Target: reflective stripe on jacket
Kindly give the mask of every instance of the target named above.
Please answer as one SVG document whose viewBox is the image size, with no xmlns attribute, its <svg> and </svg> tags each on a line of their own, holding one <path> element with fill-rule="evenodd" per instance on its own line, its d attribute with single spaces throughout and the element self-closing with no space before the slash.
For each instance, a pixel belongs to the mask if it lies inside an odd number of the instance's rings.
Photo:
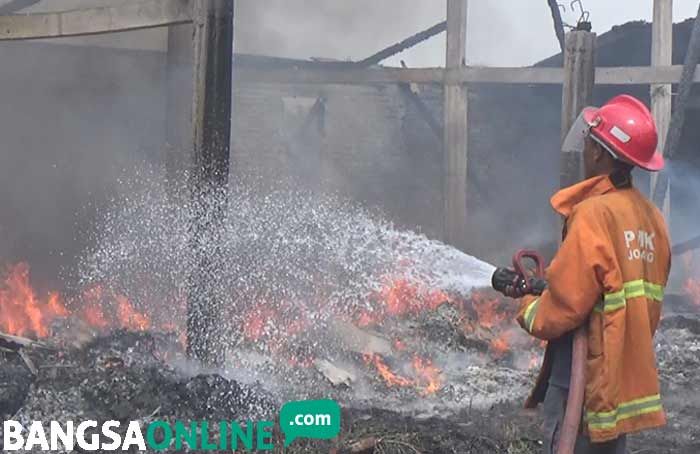
<svg viewBox="0 0 700 454">
<path fill-rule="evenodd" d="M 601 442 L 616 438 L 620 435 L 665 425 L 665 416 L 662 406 L 652 338 L 659 324 L 664 290 L 670 270 L 670 247 L 666 225 L 658 209 L 633 187 L 617 189 L 606 176 L 592 178 L 558 192 L 552 199 L 553 208 L 566 218 L 565 236 L 560 249 L 547 270 L 548 289 L 542 296 L 523 298 L 518 321 L 532 335 L 545 340 L 555 339 L 587 323 L 589 346 L 584 418 L 586 428 L 593 442 Z M 551 356 L 548 348 L 536 386 L 526 405 L 532 407 L 543 400 L 551 368 Z"/>
</svg>

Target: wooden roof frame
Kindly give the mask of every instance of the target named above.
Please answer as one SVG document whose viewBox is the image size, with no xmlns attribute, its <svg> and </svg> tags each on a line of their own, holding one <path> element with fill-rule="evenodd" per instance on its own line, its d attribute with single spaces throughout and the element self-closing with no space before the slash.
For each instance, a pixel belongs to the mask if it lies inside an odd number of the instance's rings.
<svg viewBox="0 0 700 454">
<path fill-rule="evenodd" d="M 662 133 L 668 129 L 671 107 L 671 85 L 681 81 L 685 66 L 671 65 L 672 37 L 672 0 L 654 0 L 652 67 L 594 67 L 595 35 L 589 44 L 564 53 L 565 63 L 563 68 L 524 67 L 504 68 L 466 66 L 465 61 L 468 0 L 447 0 L 447 21 L 374 55 L 382 57 L 370 62 L 377 63 L 391 54 L 393 48 L 403 50 L 445 29 L 447 33 L 447 59 L 445 68 L 390 68 L 357 64 L 353 65 L 300 66 L 261 70 L 248 67 L 236 68 L 237 81 L 258 84 L 336 84 L 359 85 L 388 84 L 442 84 L 445 88 L 444 133 L 445 188 L 444 240 L 461 247 L 465 233 L 466 209 L 463 193 L 466 189 L 467 119 L 467 85 L 472 83 L 537 84 L 559 85 L 563 86 L 563 130 L 579 106 L 591 101 L 593 85 L 651 85 L 653 109 Z M 196 22 L 195 0 L 142 0 L 135 3 L 58 12 L 23 14 L 0 16 L 0 40 L 27 40 L 92 35 L 169 26 Z M 686 84 L 700 82 L 700 71 L 689 77 L 692 63 L 686 67 Z M 585 50 L 587 60 L 573 54 Z M 591 90 L 580 90 L 584 85 Z"/>
<path fill-rule="evenodd" d="M 143 0 L 137 2 L 111 6 L 55 12 L 22 14 L 0 16 L 0 40 L 28 40 L 93 35 L 178 25 L 192 22 L 192 0 Z M 563 68 L 517 67 L 484 67 L 464 66 L 450 69 L 440 68 L 349 68 L 345 69 L 307 68 L 268 69 L 261 71 L 242 69 L 238 72 L 241 80 L 262 83 L 285 84 L 385 84 L 406 83 L 449 84 L 486 83 L 528 84 L 562 84 L 564 80 Z M 651 67 L 606 67 L 596 68 L 596 85 L 623 85 L 674 84 L 680 81 L 682 65 Z M 696 73 L 694 82 L 700 82 L 700 74 Z"/>
</svg>

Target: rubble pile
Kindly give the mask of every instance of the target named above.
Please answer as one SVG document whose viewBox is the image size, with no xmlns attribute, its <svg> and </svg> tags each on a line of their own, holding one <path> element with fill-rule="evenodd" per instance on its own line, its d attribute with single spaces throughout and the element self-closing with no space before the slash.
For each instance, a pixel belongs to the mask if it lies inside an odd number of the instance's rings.
<svg viewBox="0 0 700 454">
<path fill-rule="evenodd" d="M 36 375 L 32 374 L 20 355 L 6 351 L 0 365 L 0 416 L 4 419 L 14 419 L 26 425 L 32 421 L 79 421 L 88 420 L 103 421 L 114 420 L 121 421 L 138 420 L 146 424 L 154 420 L 253 420 L 273 417 L 279 408 L 278 401 L 259 387 L 241 385 L 218 374 L 199 371 L 185 362 L 179 346 L 172 336 L 148 333 L 133 333 L 119 330 L 105 337 L 98 337 L 80 349 L 63 350 L 39 347 L 25 349 L 24 353 L 36 367 Z"/>
<path fill-rule="evenodd" d="M 31 421 L 138 420 L 146 424 L 155 420 L 240 420 L 276 419 L 280 406 L 289 400 L 327 396 L 338 400 L 344 409 L 343 430 L 338 440 L 319 442 L 299 441 L 289 452 L 327 452 L 330 448 L 349 453 L 427 453 L 431 452 L 500 453 L 536 453 L 539 448 L 538 415 L 522 411 L 521 405 L 532 379 L 532 372 L 517 370 L 511 361 L 522 352 L 513 350 L 510 357 L 485 356 L 479 361 L 479 347 L 468 347 L 443 339 L 444 368 L 441 372 L 444 385 L 432 394 L 422 393 L 414 387 L 388 386 L 369 365 L 362 370 L 328 358 L 324 367 L 289 368 L 286 380 L 269 368 L 269 375 L 244 375 L 251 372 L 250 364 L 239 363 L 220 373 L 202 370 L 186 360 L 176 335 L 118 330 L 93 339 L 79 347 L 60 344 L 60 339 L 46 339 L 34 344 L 16 345 L 6 339 L 0 342 L 2 357 L 0 371 L 0 416 L 27 424 Z M 630 446 L 650 448 L 656 453 L 691 453 L 700 448 L 700 430 L 694 425 L 700 400 L 695 391 L 700 384 L 700 376 L 695 373 L 700 362 L 700 317 L 696 314 L 670 314 L 662 322 L 657 338 L 658 360 L 669 424 L 667 428 L 632 437 Z M 391 331 L 413 328 L 417 335 L 433 333 L 441 311 L 435 311 L 432 317 L 422 316 L 402 327 L 394 321 Z M 332 383 L 328 378 L 330 366 L 348 368 L 353 378 L 344 384 Z M 289 385 L 284 389 L 278 386 L 282 381 Z"/>
</svg>

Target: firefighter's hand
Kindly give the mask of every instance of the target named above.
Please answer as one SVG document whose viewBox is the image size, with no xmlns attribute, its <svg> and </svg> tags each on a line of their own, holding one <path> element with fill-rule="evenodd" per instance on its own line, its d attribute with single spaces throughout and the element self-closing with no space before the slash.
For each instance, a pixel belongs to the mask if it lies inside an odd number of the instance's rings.
<svg viewBox="0 0 700 454">
<path fill-rule="evenodd" d="M 510 285 L 506 286 L 502 293 L 506 296 L 511 298 L 518 299 L 523 297 L 529 294 L 527 287 L 524 281 L 519 281 L 514 285 Z"/>
<path fill-rule="evenodd" d="M 508 297 L 515 298 L 520 298 L 526 294 L 527 285 L 521 276 L 518 275 L 513 269 L 507 268 L 498 268 L 494 273 L 492 277 L 492 287 L 499 292 Z"/>
</svg>

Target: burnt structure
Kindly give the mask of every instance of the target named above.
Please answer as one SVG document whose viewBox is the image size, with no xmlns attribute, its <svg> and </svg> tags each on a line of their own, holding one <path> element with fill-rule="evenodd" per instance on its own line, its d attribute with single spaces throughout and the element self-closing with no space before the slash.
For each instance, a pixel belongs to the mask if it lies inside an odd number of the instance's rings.
<svg viewBox="0 0 700 454">
<path fill-rule="evenodd" d="M 0 44 L 0 57 L 8 63 L 0 78 L 4 101 L 0 109 L 4 149 L 0 169 L 0 204 L 3 213 L 0 255 L 7 260 L 29 260 L 41 281 L 50 281 L 67 261 L 85 246 L 81 233 L 91 224 L 92 212 L 118 190 L 118 181 L 130 164 L 145 160 L 159 165 L 166 160 L 166 73 L 191 73 L 191 65 L 174 63 L 168 67 L 165 53 L 26 42 Z M 381 209 L 400 226 L 418 229 L 434 237 L 440 236 L 442 145 L 412 100 L 405 97 L 399 85 L 292 85 L 256 84 L 239 78 L 234 72 L 232 160 L 235 164 L 233 183 L 251 177 L 275 183 L 287 177 L 304 186 L 337 193 Z M 468 195 L 469 252 L 500 261 L 523 242 L 538 248 L 555 236 L 554 221 L 546 200 L 558 186 L 561 88 L 553 85 L 472 84 L 470 90 L 470 161 Z M 597 66 L 641 66 L 650 64 L 651 25 L 633 21 L 598 37 Z M 678 172 L 682 173 L 697 165 L 697 97 L 693 97 L 677 160 L 689 163 Z M 240 55 L 235 58 L 236 68 L 270 69 L 315 67 L 324 63 Z M 412 89 L 438 122 L 442 124 L 442 87 L 414 84 Z M 600 103 L 623 91 L 649 101 L 648 86 L 595 86 L 594 103 Z M 692 22 L 674 25 L 674 65 L 683 62 Z M 693 201 L 682 185 L 674 185 L 674 199 L 679 206 Z M 539 63 L 540 67 L 562 67 L 562 56 L 558 55 Z M 186 77 L 180 77 L 179 87 L 185 94 L 192 91 Z M 679 209 L 673 215 L 682 221 L 691 215 Z M 187 123 L 189 110 L 172 115 Z M 675 232 L 679 241 L 691 233 Z M 74 226 L 75 212 L 80 213 L 79 226 Z M 52 72 L 37 70 L 50 65 Z M 646 185 L 641 175 L 637 183 Z"/>
</svg>

